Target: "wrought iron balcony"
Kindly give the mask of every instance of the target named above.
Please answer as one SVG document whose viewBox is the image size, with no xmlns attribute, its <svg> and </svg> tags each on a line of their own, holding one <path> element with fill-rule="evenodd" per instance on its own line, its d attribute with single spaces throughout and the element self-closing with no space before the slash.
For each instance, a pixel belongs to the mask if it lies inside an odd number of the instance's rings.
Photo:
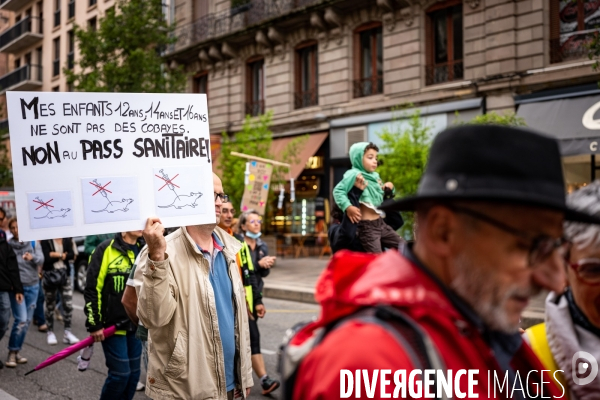
<svg viewBox="0 0 600 400">
<path fill-rule="evenodd" d="M 383 93 L 383 76 L 374 76 L 366 78 L 358 79 L 354 80 L 353 85 L 353 90 L 355 98 L 368 96 Z"/>
<path fill-rule="evenodd" d="M 43 36 L 40 32 L 41 22 L 38 17 L 32 17 L 28 16 L 18 22 L 0 35 L 0 52 L 11 53 L 15 53 L 42 41 Z"/>
<path fill-rule="evenodd" d="M 255 116 L 261 115 L 265 113 L 265 111 L 264 100 L 260 100 L 252 102 L 247 102 L 245 107 L 246 115 Z"/>
<path fill-rule="evenodd" d="M 463 79 L 464 75 L 464 68 L 463 59 L 455 61 L 426 66 L 426 84 L 430 85 Z"/>
<path fill-rule="evenodd" d="M 297 9 L 305 7 L 322 2 L 324 0 L 251 0 L 246 3 L 231 9 L 206 15 L 189 24 L 176 28 L 173 35 L 177 38 L 177 42 L 168 49 L 166 53 L 171 53 L 195 44 L 214 38 L 245 29 L 269 19 L 285 15 Z"/>
<path fill-rule="evenodd" d="M 0 78 L 0 94 L 1 94 L 9 90 L 15 90 L 28 91 L 41 89 L 42 85 L 42 67 L 39 65 L 31 65 L 27 64 L 14 70 Z"/>
<path fill-rule="evenodd" d="M 0 10 L 13 11 L 18 11 L 22 9 L 28 4 L 33 3 L 33 0 L 0 0 Z"/>
<path fill-rule="evenodd" d="M 308 107 L 318 105 L 318 94 L 317 89 L 312 89 L 314 90 L 309 90 L 301 92 L 296 92 L 294 95 L 294 101 L 296 109 Z"/>
</svg>

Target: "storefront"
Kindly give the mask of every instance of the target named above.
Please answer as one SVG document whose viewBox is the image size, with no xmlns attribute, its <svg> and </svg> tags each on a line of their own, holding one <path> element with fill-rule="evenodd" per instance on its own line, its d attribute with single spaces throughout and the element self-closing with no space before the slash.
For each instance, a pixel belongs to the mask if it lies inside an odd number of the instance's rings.
<svg viewBox="0 0 600 400">
<path fill-rule="evenodd" d="M 405 109 L 400 111 L 376 113 L 337 119 L 330 121 L 330 141 L 331 173 L 332 179 L 330 193 L 335 185 L 341 180 L 346 170 L 351 167 L 348 152 L 353 143 L 368 141 L 375 143 L 385 152 L 380 135 L 386 128 L 391 132 L 402 132 L 408 128 L 410 122 L 409 117 L 419 110 L 422 124 L 430 128 L 430 133 L 432 138 L 446 128 L 455 124 L 460 121 L 467 121 L 478 115 L 482 114 L 483 98 L 475 98 L 438 104 L 417 108 Z"/>
<path fill-rule="evenodd" d="M 597 84 L 565 89 L 558 91 L 549 91 L 518 97 L 514 100 L 518 105 L 517 115 L 525 119 L 526 124 L 530 128 L 558 139 L 562 156 L 567 189 L 568 193 L 587 184 L 600 177 L 600 117 L 600 91 Z"/>
</svg>

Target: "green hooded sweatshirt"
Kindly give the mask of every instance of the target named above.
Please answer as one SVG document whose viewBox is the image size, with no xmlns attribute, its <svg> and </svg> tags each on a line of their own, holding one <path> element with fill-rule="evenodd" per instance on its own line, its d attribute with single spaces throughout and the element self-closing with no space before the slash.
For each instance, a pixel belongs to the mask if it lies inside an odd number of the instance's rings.
<svg viewBox="0 0 600 400">
<path fill-rule="evenodd" d="M 356 177 L 360 172 L 368 184 L 360 198 L 360 202 L 370 204 L 377 207 L 383 202 L 384 192 L 382 188 L 382 182 L 378 173 L 374 172 L 370 173 L 366 171 L 363 165 L 363 158 L 365 150 L 369 142 L 360 142 L 352 145 L 349 151 L 349 155 L 352 163 L 352 168 L 345 173 L 343 178 L 335 187 L 333 191 L 333 196 L 336 203 L 341 210 L 345 211 L 351 204 L 348 198 L 348 194 L 355 182 Z"/>
</svg>

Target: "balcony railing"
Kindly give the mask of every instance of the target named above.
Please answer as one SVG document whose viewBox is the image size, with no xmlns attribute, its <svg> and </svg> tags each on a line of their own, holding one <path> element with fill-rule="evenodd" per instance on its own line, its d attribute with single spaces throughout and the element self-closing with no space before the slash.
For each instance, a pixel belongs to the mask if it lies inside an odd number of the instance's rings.
<svg viewBox="0 0 600 400">
<path fill-rule="evenodd" d="M 59 9 L 54 12 L 54 27 L 59 26 L 61 22 L 61 10 Z"/>
<path fill-rule="evenodd" d="M 41 24 L 41 23 L 38 17 L 28 16 L 18 22 L 12 27 L 0 35 L 0 51 L 7 52 L 14 52 L 31 45 L 43 39 L 42 35 L 37 33 Z"/>
<path fill-rule="evenodd" d="M 5 75 L 0 78 L 0 94 L 10 89 L 30 90 L 39 89 L 42 84 L 42 67 L 38 65 L 31 65 L 27 64 Z"/>
<path fill-rule="evenodd" d="M 30 3 L 32 3 L 32 0 L 0 0 L 0 8 L 1 10 L 10 11 L 18 11 L 22 9 Z"/>
<path fill-rule="evenodd" d="M 68 3 L 68 19 L 74 18 L 75 14 L 75 1 L 72 1 Z"/>
<path fill-rule="evenodd" d="M 579 31 L 564 35 L 559 38 L 553 39 L 550 40 L 550 55 L 551 63 L 555 63 L 580 59 L 587 57 L 589 51 L 588 46 L 593 38 L 600 33 L 597 29 L 590 29 L 592 30 Z"/>
<path fill-rule="evenodd" d="M 303 108 L 316 105 L 318 104 L 318 94 L 317 89 L 312 89 L 314 90 L 309 90 L 301 92 L 295 92 L 294 96 L 295 109 Z"/>
<path fill-rule="evenodd" d="M 67 56 L 67 67 L 69 70 L 73 69 L 74 65 L 74 52 L 69 52 Z"/>
<path fill-rule="evenodd" d="M 246 110 L 246 115 L 256 116 L 264 114 L 265 110 L 264 104 L 264 100 L 257 100 L 259 101 L 250 102 L 246 103 L 245 112 Z"/>
<path fill-rule="evenodd" d="M 464 67 L 463 60 L 454 61 L 440 64 L 430 65 L 426 66 L 426 84 L 430 85 L 452 81 L 456 80 L 463 79 L 464 75 Z"/>
<path fill-rule="evenodd" d="M 173 35 L 177 38 L 177 42 L 168 49 L 169 53 L 207 40 L 213 38 L 221 36 L 237 31 L 242 30 L 272 18 L 287 14 L 296 9 L 305 7 L 324 1 L 322 0 L 250 0 L 249 2 L 228 10 L 209 14 L 198 19 L 190 24 L 176 28 Z"/>
<path fill-rule="evenodd" d="M 375 76 L 366 78 L 357 79 L 353 81 L 353 89 L 355 98 L 368 96 L 383 93 L 383 76 Z"/>
</svg>

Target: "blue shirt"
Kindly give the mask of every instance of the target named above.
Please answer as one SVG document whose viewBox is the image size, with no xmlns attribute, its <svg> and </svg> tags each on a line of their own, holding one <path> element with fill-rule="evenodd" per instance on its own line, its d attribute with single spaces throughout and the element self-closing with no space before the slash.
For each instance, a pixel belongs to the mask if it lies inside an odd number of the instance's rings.
<svg viewBox="0 0 600 400">
<path fill-rule="evenodd" d="M 226 260 L 222 252 L 223 245 L 215 234 L 212 235 L 214 248 L 212 259 L 210 253 L 206 252 L 198 246 L 201 251 L 210 264 L 210 270 L 209 279 L 214 292 L 219 330 L 224 358 L 226 382 L 226 390 L 229 391 L 235 389 L 235 366 L 234 362 L 236 349 L 235 340 L 235 327 L 233 303 L 233 292 L 231 279 L 228 273 L 228 268 Z"/>
</svg>

